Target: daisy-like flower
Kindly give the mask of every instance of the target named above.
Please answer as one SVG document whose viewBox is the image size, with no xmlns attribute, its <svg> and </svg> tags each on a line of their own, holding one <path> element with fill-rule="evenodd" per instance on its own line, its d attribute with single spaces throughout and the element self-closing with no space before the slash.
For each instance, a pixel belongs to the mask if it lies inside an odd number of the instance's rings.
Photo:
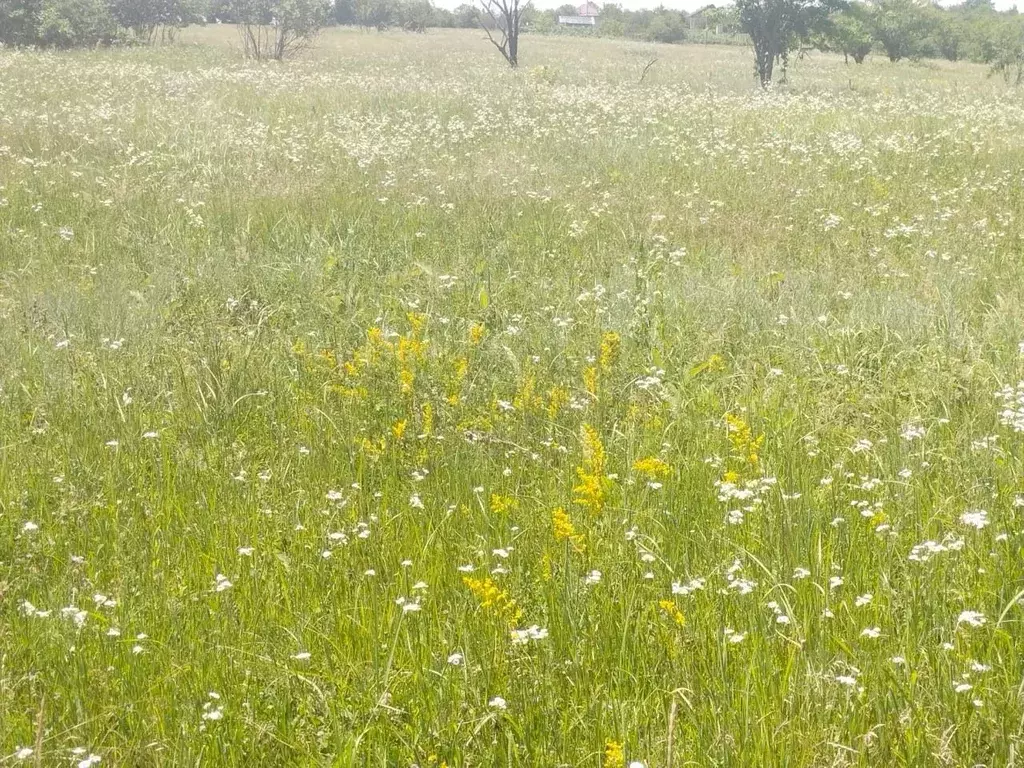
<svg viewBox="0 0 1024 768">
<path fill-rule="evenodd" d="M 214 587 L 214 592 L 221 592 L 233 587 L 233 584 L 227 577 L 222 574 L 218 574 L 215 576 Z"/>
<path fill-rule="evenodd" d="M 957 622 L 957 626 L 964 624 L 977 628 L 983 626 L 987 621 L 985 615 L 979 612 L 970 610 L 965 610 L 960 613 Z"/>
<path fill-rule="evenodd" d="M 960 521 L 965 525 L 972 527 L 978 530 L 982 529 L 989 525 L 988 514 L 985 510 L 967 510 L 960 517 Z"/>
</svg>

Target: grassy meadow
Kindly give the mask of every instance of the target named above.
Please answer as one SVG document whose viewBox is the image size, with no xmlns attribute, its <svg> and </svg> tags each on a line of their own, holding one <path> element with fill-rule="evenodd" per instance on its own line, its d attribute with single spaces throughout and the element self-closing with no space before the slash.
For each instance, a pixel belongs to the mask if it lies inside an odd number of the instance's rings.
<svg viewBox="0 0 1024 768">
<path fill-rule="evenodd" d="M 243 62 L 233 29 L 208 26 L 164 48 L 60 53 L 0 50 L 0 765 L 449 766 L 1014 766 L 1024 757 L 1024 332 L 1024 94 L 972 64 L 890 63 L 875 56 L 859 68 L 820 53 L 792 62 L 786 83 L 765 94 L 756 88 L 748 49 L 524 36 L 521 71 L 510 72 L 478 32 L 327 32 L 303 59 L 282 65 Z"/>
</svg>

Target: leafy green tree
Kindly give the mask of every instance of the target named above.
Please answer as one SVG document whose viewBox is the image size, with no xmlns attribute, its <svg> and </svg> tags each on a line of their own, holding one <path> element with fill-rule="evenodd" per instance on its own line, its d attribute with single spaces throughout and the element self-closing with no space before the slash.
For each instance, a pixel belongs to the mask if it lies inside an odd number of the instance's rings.
<svg viewBox="0 0 1024 768">
<path fill-rule="evenodd" d="M 7 45 L 30 45 L 36 43 L 43 4 L 41 0 L 0 0 L 0 44 Z"/>
<path fill-rule="evenodd" d="M 968 34 L 967 25 L 960 15 L 951 11 L 935 7 L 928 9 L 927 18 L 930 34 L 925 43 L 925 52 L 940 56 L 946 60 L 954 62 L 964 58 L 968 40 Z"/>
<path fill-rule="evenodd" d="M 872 51 L 874 44 L 869 18 L 870 7 L 859 4 L 852 4 L 848 7 L 830 14 L 825 26 L 821 48 L 842 53 L 847 61 L 851 58 L 860 65 Z"/>
<path fill-rule="evenodd" d="M 930 22 L 928 16 L 928 7 L 917 0 L 877 0 L 869 17 L 871 21 L 872 33 L 891 61 L 896 62 L 905 58 L 919 59 L 925 51 L 925 43 L 930 31 Z"/>
<path fill-rule="evenodd" d="M 232 12 L 238 24 L 245 54 L 249 58 L 282 60 L 296 55 L 311 44 L 327 21 L 329 10 L 329 0 L 233 0 Z"/>
<path fill-rule="evenodd" d="M 1007 83 L 1012 83 L 1019 86 L 1024 82 L 1024 18 L 1016 16 L 1008 19 L 1002 24 L 994 38 L 993 45 L 993 57 L 991 63 L 991 72 L 1002 76 Z"/>
<path fill-rule="evenodd" d="M 173 36 L 174 31 L 200 19 L 196 0 L 108 0 L 110 11 L 114 19 L 120 26 L 132 31 L 136 39 L 146 42 L 152 42 L 158 30 L 162 30 L 162 37 L 166 39 Z"/>
<path fill-rule="evenodd" d="M 104 0 L 43 0 L 36 35 L 39 44 L 61 48 L 89 46 L 110 42 L 117 36 L 117 26 Z"/>
<path fill-rule="evenodd" d="M 358 24 L 367 28 L 382 30 L 396 23 L 396 0 L 354 0 L 353 4 L 355 17 Z"/>
<path fill-rule="evenodd" d="M 353 25 L 357 23 L 354 0 L 336 0 L 333 11 L 333 15 L 335 23 L 343 25 Z"/>
<path fill-rule="evenodd" d="M 476 28 L 478 24 L 479 11 L 475 6 L 468 4 L 461 4 L 455 8 L 454 13 L 456 26 L 460 28 Z"/>
<path fill-rule="evenodd" d="M 670 43 L 680 42 L 685 38 L 687 25 L 684 17 L 680 12 L 667 10 L 663 6 L 655 10 L 653 18 L 647 28 L 645 38 L 653 42 Z"/>
<path fill-rule="evenodd" d="M 809 39 L 819 30 L 827 17 L 828 9 L 824 0 L 737 0 L 736 5 L 740 27 L 752 40 L 755 56 L 755 71 L 763 88 L 771 84 L 776 63 L 781 63 L 783 67 L 787 66 L 789 53 L 797 48 L 801 42 Z"/>
</svg>

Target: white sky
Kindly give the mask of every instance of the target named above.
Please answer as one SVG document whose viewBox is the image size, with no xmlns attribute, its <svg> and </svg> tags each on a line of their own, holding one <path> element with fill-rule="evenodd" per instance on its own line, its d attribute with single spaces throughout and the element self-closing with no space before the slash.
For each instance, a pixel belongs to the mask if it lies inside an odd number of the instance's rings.
<svg viewBox="0 0 1024 768">
<path fill-rule="evenodd" d="M 627 10 L 637 10 L 645 8 L 653 8 L 661 4 L 668 8 L 684 10 L 691 12 L 712 2 L 718 5 L 725 5 L 728 0 L 617 0 Z M 543 9 L 555 8 L 567 2 L 577 5 L 582 4 L 583 0 L 534 0 L 534 6 Z M 472 4 L 473 0 L 433 0 L 437 5 L 444 8 L 452 9 L 463 3 Z M 1012 8 L 1018 4 L 1018 0 L 994 0 L 995 7 L 999 10 L 1006 10 Z M 600 6 L 605 0 L 596 0 Z M 947 0 L 943 5 L 955 3 Z"/>
</svg>

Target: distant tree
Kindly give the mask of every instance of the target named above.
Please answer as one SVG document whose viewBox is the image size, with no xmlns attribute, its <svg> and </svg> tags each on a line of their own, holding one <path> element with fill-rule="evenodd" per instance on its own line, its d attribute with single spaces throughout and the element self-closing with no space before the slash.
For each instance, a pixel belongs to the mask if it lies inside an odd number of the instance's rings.
<svg viewBox="0 0 1024 768">
<path fill-rule="evenodd" d="M 519 40 L 523 15 L 530 2 L 522 5 L 520 0 L 479 0 L 483 9 L 487 14 L 493 25 L 489 25 L 481 19 L 480 26 L 485 32 L 489 40 L 502 55 L 511 68 L 516 68 L 518 64 Z"/>
<path fill-rule="evenodd" d="M 374 28 L 382 30 L 396 23 L 396 2 L 392 0 L 354 0 L 353 5 L 356 20 L 360 25 L 370 29 Z"/>
<path fill-rule="evenodd" d="M 994 52 L 991 64 L 991 72 L 1002 76 L 1007 83 L 1012 83 L 1018 86 L 1024 83 L 1024 18 L 1018 16 L 1008 19 L 1003 23 L 995 36 L 993 47 Z"/>
<path fill-rule="evenodd" d="M 917 59 L 921 57 L 925 50 L 925 42 L 929 34 L 930 22 L 928 16 L 928 7 L 917 0 L 877 0 L 873 6 L 870 18 L 873 35 L 893 63 L 905 58 Z"/>
<path fill-rule="evenodd" d="M 929 37 L 925 42 L 924 49 L 926 53 L 937 55 L 949 61 L 954 62 L 964 58 L 965 52 L 968 42 L 968 31 L 965 23 L 959 14 L 933 6 L 927 10 L 927 25 L 930 31 Z"/>
<path fill-rule="evenodd" d="M 109 8 L 104 0 L 43 0 L 40 8 L 38 25 L 36 33 L 37 42 L 43 45 L 64 48 L 96 45 L 113 41 L 117 35 L 117 25 L 110 12 Z"/>
<path fill-rule="evenodd" d="M 233 0 L 232 11 L 238 25 L 246 57 L 256 59 L 272 59 L 281 60 L 294 56 L 309 46 L 327 21 L 329 6 L 328 0 Z"/>
<path fill-rule="evenodd" d="M 333 11 L 333 16 L 335 23 L 342 25 L 352 25 L 357 23 L 357 19 L 353 0 L 335 0 Z"/>
<path fill-rule="evenodd" d="M 740 27 L 752 40 L 755 56 L 755 70 L 762 87 L 767 87 L 772 81 L 775 64 L 780 62 L 784 68 L 787 64 L 790 52 L 798 47 L 801 42 L 810 38 L 820 27 L 828 12 L 823 0 L 737 0 L 736 5 Z"/>
<path fill-rule="evenodd" d="M 0 0 L 0 44 L 13 46 L 30 45 L 36 42 L 40 16 L 42 9 L 42 0 Z"/>
<path fill-rule="evenodd" d="M 851 58 L 858 64 L 862 63 L 873 49 L 874 43 L 871 26 L 867 17 L 871 8 L 858 4 L 852 4 L 847 8 L 830 14 L 824 28 L 822 48 L 842 53 L 847 61 Z"/>
<path fill-rule="evenodd" d="M 687 24 L 684 16 L 680 12 L 667 10 L 662 6 L 656 9 L 646 32 L 645 38 L 651 42 L 672 43 L 680 42 L 685 38 Z"/>
<path fill-rule="evenodd" d="M 118 24 L 132 32 L 136 40 L 144 42 L 152 42 L 157 36 L 158 31 L 161 39 L 165 41 L 172 39 L 178 29 L 200 19 L 196 2 L 192 0 L 108 0 L 111 14 Z"/>
<path fill-rule="evenodd" d="M 455 8 L 453 13 L 455 18 L 455 26 L 462 28 L 476 28 L 479 23 L 479 9 L 472 5 L 466 4 L 461 4 Z"/>
</svg>

